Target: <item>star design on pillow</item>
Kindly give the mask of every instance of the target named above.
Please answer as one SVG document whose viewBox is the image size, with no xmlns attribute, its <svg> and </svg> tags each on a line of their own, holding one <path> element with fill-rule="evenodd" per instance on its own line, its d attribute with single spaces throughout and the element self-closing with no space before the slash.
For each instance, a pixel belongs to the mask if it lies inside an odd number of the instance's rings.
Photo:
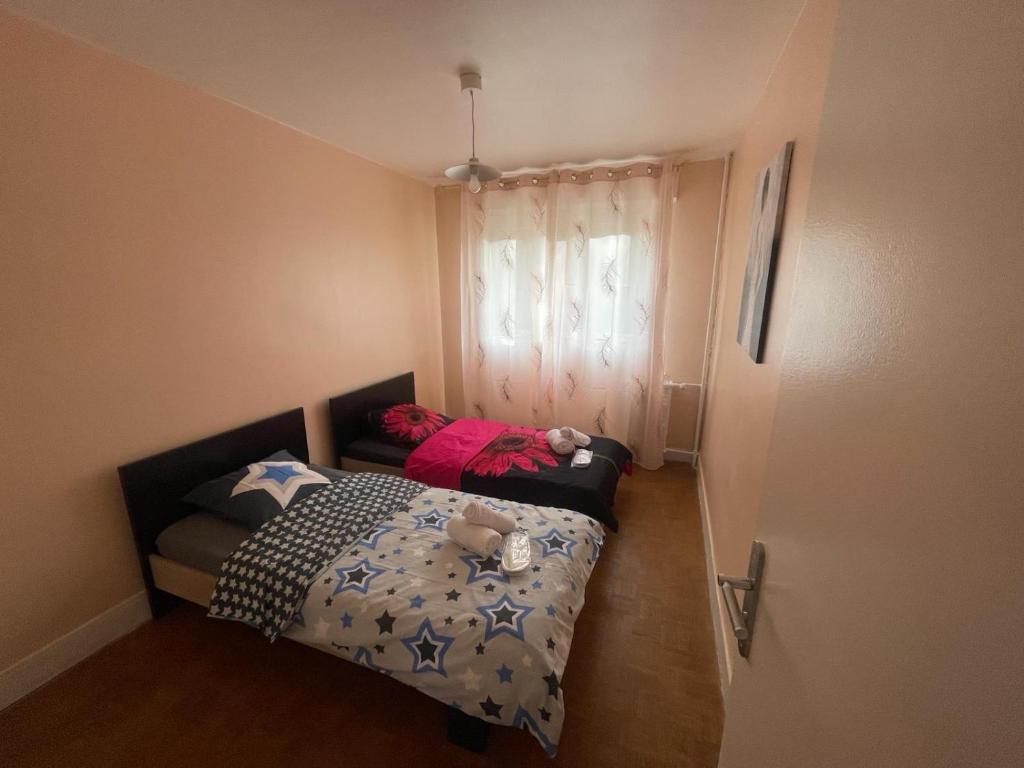
<svg viewBox="0 0 1024 768">
<path fill-rule="evenodd" d="M 330 485 L 330 480 L 300 462 L 274 461 L 272 462 L 261 462 L 248 465 L 246 474 L 234 487 L 231 492 L 231 497 L 251 491 L 262 490 L 268 493 L 284 510 L 300 488 L 307 485 Z"/>
</svg>

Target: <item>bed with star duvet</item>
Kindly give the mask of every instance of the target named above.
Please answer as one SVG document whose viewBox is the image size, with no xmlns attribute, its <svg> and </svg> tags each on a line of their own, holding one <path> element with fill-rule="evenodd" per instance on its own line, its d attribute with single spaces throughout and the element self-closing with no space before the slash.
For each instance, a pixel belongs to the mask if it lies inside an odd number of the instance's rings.
<svg viewBox="0 0 1024 768">
<path fill-rule="evenodd" d="M 587 516 L 555 508 L 502 501 L 429 486 L 394 476 L 364 473 L 346 477 L 313 494 L 253 533 L 225 562 L 210 604 L 210 616 L 244 622 L 273 640 L 280 634 L 392 677 L 482 721 L 529 730 L 550 757 L 556 753 L 564 715 L 560 683 L 570 649 L 574 623 L 584 603 L 584 589 L 604 543 L 602 526 Z M 500 568 L 500 552 L 484 558 L 464 550 L 445 535 L 446 522 L 471 498 L 510 512 L 532 539 L 533 562 L 524 573 L 505 575 Z"/>
</svg>

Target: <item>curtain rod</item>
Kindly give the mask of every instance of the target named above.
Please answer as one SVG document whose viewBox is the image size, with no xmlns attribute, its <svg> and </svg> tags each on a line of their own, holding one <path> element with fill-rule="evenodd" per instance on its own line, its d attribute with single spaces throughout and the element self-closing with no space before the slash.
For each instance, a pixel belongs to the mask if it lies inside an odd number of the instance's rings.
<svg viewBox="0 0 1024 768">
<path fill-rule="evenodd" d="M 510 177 L 549 174 L 555 172 L 586 172 L 595 168 L 609 168 L 626 167 L 645 164 L 662 165 L 667 158 L 653 156 L 647 159 L 596 161 L 578 164 L 566 163 L 537 168 L 514 169 L 506 172 Z M 682 160 L 671 165 L 673 169 L 677 169 L 692 161 Z"/>
<path fill-rule="evenodd" d="M 526 171 L 511 171 L 495 181 L 512 180 L 532 176 L 540 178 L 555 173 L 592 173 L 594 169 L 599 168 L 614 169 L 646 164 L 659 167 L 664 162 L 664 158 L 646 161 L 635 161 L 631 163 L 627 163 L 620 161 L 613 161 L 606 163 L 597 163 L 591 166 L 575 166 L 549 167 L 545 169 Z M 462 188 L 462 184 L 454 184 L 447 183 L 435 185 L 435 189 L 455 189 Z M 675 171 L 695 161 L 683 160 L 672 164 L 671 169 Z"/>
</svg>

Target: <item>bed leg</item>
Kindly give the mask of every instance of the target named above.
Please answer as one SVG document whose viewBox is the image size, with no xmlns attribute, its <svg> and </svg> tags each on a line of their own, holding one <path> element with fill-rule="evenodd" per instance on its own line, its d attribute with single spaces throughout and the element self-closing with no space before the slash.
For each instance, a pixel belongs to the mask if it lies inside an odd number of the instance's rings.
<svg viewBox="0 0 1024 768">
<path fill-rule="evenodd" d="M 160 619 L 183 601 L 176 596 L 154 587 L 148 590 L 148 597 L 152 615 L 154 619 Z"/>
<path fill-rule="evenodd" d="M 490 726 L 489 724 L 475 717 L 466 714 L 456 708 L 449 708 L 448 713 L 447 736 L 449 741 L 472 752 L 481 753 L 486 751 Z"/>
</svg>

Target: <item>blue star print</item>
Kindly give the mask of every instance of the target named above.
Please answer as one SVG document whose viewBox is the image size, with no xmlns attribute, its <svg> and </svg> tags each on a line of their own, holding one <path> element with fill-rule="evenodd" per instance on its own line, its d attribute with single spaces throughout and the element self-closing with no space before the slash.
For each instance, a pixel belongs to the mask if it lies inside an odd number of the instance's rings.
<svg viewBox="0 0 1024 768">
<path fill-rule="evenodd" d="M 336 573 L 340 578 L 339 583 L 333 594 L 336 595 L 342 592 L 350 590 L 357 591 L 363 594 L 367 593 L 370 582 L 378 575 L 385 572 L 385 569 L 379 568 L 370 564 L 368 560 L 364 558 L 355 565 L 341 569 L 336 569 Z"/>
<path fill-rule="evenodd" d="M 473 554 L 469 554 L 458 557 L 470 569 L 465 583 L 470 584 L 480 580 L 491 579 L 503 582 L 509 582 L 509 577 L 501 572 L 500 566 L 501 562 L 500 558 L 496 558 L 492 555 L 483 558 Z"/>
<path fill-rule="evenodd" d="M 448 677 L 443 665 L 445 654 L 454 641 L 454 637 L 444 636 L 435 632 L 429 618 L 425 618 L 413 635 L 402 638 L 402 642 L 413 657 L 412 668 L 413 673 L 435 672 L 443 676 Z"/>
<path fill-rule="evenodd" d="M 519 706 L 513 720 L 513 727 L 517 729 L 526 729 L 538 739 L 549 757 L 553 757 L 557 750 L 557 745 L 552 743 L 543 732 L 530 714 L 524 708 Z"/>
<path fill-rule="evenodd" d="M 367 649 L 363 647 L 358 647 L 355 653 L 353 659 L 356 663 L 378 672 L 382 673 L 386 675 L 390 675 L 391 671 L 377 665 L 373 661 L 372 653 Z"/>
<path fill-rule="evenodd" d="M 280 485 L 284 485 L 290 477 L 296 477 L 301 475 L 297 470 L 290 466 L 265 466 L 261 475 L 259 476 L 258 480 L 272 480 Z"/>
<path fill-rule="evenodd" d="M 380 526 L 359 542 L 362 545 L 375 550 L 380 541 L 381 537 L 394 530 L 394 527 L 384 526 Z"/>
<path fill-rule="evenodd" d="M 575 540 L 568 539 L 561 535 L 553 526 L 548 532 L 532 539 L 541 544 L 542 550 L 542 556 L 546 558 L 553 555 L 559 555 L 571 560 L 572 556 L 571 552 L 576 543 Z"/>
<path fill-rule="evenodd" d="M 439 531 L 443 531 L 448 518 L 446 516 L 439 514 L 435 509 L 430 512 L 422 515 L 415 515 L 414 518 L 417 522 L 415 529 L 431 528 Z"/>
<path fill-rule="evenodd" d="M 508 634 L 520 640 L 524 640 L 523 620 L 534 609 L 528 606 L 515 604 L 506 592 L 497 602 L 490 605 L 481 606 L 476 609 L 485 619 L 485 642 L 500 634 Z"/>
</svg>

